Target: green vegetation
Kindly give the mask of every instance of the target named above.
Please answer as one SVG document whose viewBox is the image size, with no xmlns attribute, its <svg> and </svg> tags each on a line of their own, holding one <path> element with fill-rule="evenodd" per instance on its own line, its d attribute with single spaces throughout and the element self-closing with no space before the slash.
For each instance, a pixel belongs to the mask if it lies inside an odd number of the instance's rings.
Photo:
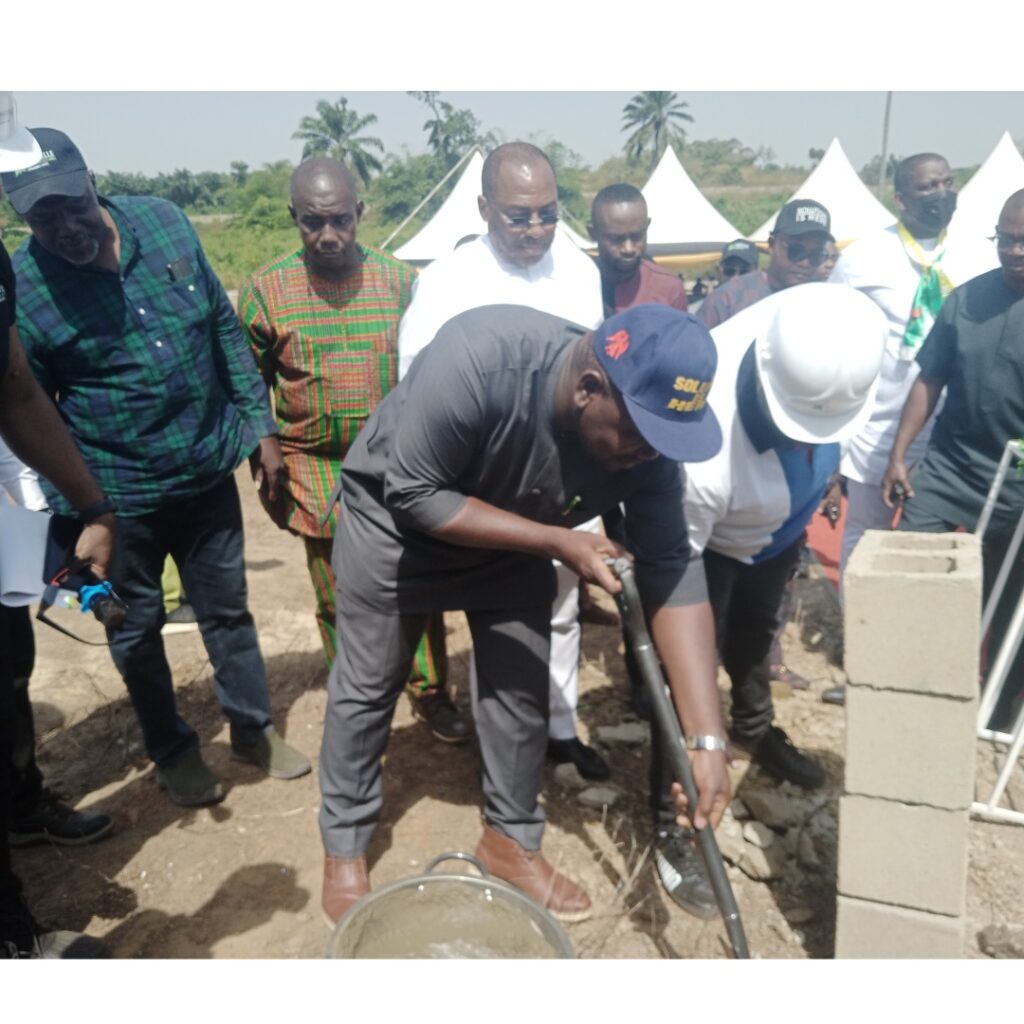
<svg viewBox="0 0 1024 1024">
<path fill-rule="evenodd" d="M 770 147 L 750 148 L 737 139 L 688 139 L 684 124 L 694 124 L 686 102 L 673 92 L 641 92 L 623 108 L 622 151 L 591 169 L 578 154 L 550 135 L 533 135 L 529 140 L 546 151 L 556 169 L 560 203 L 569 224 L 584 234 L 593 196 L 608 183 L 627 182 L 642 187 L 666 147 L 672 145 L 688 173 L 705 195 L 741 233 L 751 233 L 795 191 L 825 150 L 813 147 L 808 151 L 809 166 L 780 166 Z M 499 132 L 486 129 L 470 109 L 455 108 L 436 92 L 409 92 L 410 99 L 425 106 L 424 152 L 385 153 L 380 140 L 363 132 L 377 121 L 375 114 L 361 114 L 349 107 L 346 97 L 317 103 L 315 116 L 303 117 L 293 136 L 306 142 L 302 154 L 326 153 L 348 162 L 363 183 L 361 195 L 366 207 L 358 234 L 363 243 L 380 247 L 436 186 L 475 146 L 486 151 L 503 140 Z M 247 275 L 272 258 L 300 244 L 288 212 L 289 182 L 294 165 L 286 159 L 254 169 L 236 159 L 226 172 L 179 169 L 153 176 L 113 171 L 97 176 L 98 191 L 107 195 L 151 195 L 167 199 L 184 208 L 193 220 L 214 269 L 228 289 L 236 289 Z M 435 213 L 459 178 L 458 170 L 387 246 L 393 250 L 413 236 Z M 8 204 L 0 202 L 0 227 L 9 249 L 18 246 L 27 234 Z M 878 186 L 879 156 L 861 168 L 860 177 L 873 190 Z M 887 187 L 883 203 L 894 210 L 891 180 L 899 156 L 887 159 Z M 956 169 L 957 181 L 962 185 L 976 168 Z"/>
</svg>

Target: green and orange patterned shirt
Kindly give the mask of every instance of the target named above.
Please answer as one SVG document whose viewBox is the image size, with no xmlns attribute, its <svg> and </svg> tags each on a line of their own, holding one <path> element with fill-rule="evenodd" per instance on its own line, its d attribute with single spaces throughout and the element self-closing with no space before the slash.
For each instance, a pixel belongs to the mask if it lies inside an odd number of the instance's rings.
<svg viewBox="0 0 1024 1024">
<path fill-rule="evenodd" d="M 252 274 L 239 291 L 238 312 L 264 378 L 272 389 L 279 436 L 289 475 L 287 525 L 302 536 L 333 537 L 338 505 L 325 525 L 320 524 L 342 460 L 372 410 L 396 383 L 398 323 L 411 300 L 413 269 L 380 251 L 359 244 L 362 263 L 356 272 L 341 280 L 324 279 L 308 269 L 302 249 L 273 260 Z"/>
</svg>

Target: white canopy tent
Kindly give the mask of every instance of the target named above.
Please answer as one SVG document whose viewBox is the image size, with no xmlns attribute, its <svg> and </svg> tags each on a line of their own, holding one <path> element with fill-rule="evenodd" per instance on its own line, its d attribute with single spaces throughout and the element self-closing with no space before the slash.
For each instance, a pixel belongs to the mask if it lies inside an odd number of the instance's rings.
<svg viewBox="0 0 1024 1024">
<path fill-rule="evenodd" d="M 479 150 L 474 150 L 451 193 L 427 224 L 412 238 L 393 252 L 396 257 L 410 263 L 425 264 L 453 250 L 457 242 L 467 235 L 480 235 L 488 230 L 479 212 L 478 198 L 481 193 L 481 176 L 484 159 Z M 594 244 L 576 233 L 562 219 L 556 228 L 582 250 L 592 248 Z"/>
<path fill-rule="evenodd" d="M 716 256 L 726 244 L 742 235 L 712 204 L 696 186 L 680 162 L 673 149 L 668 147 L 641 191 L 646 201 L 651 222 L 648 231 L 648 256 L 691 253 L 710 253 Z"/>
<path fill-rule="evenodd" d="M 833 236 L 840 245 L 895 223 L 896 219 L 875 197 L 863 183 L 850 163 L 837 138 L 834 138 L 819 163 L 787 202 L 797 199 L 812 199 L 824 205 L 830 213 Z M 750 236 L 755 241 L 767 241 L 778 215 L 778 210 Z"/>
<path fill-rule="evenodd" d="M 1007 130 L 981 166 L 959 192 L 956 211 L 947 231 L 951 238 L 958 236 L 988 237 L 992 235 L 1002 207 L 1009 196 L 1024 187 L 1024 160 Z"/>
</svg>

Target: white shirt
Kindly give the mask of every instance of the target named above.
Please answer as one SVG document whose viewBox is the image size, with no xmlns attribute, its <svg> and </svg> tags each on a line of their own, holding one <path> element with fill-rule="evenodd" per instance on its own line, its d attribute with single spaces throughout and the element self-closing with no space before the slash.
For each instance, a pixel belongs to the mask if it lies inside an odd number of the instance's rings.
<svg viewBox="0 0 1024 1024">
<path fill-rule="evenodd" d="M 708 461 L 685 464 L 686 476 L 685 510 L 691 548 L 698 556 L 707 548 L 748 565 L 777 556 L 798 540 L 822 499 L 828 478 L 838 468 L 839 444 L 806 445 L 786 444 L 760 451 L 748 434 L 740 417 L 737 395 L 737 379 L 742 361 L 756 336 L 765 328 L 788 292 L 784 290 L 762 299 L 711 330 L 718 354 L 718 366 L 708 400 L 722 429 L 722 445 L 718 454 Z"/>
<path fill-rule="evenodd" d="M 4 442 L 0 439 L 0 484 L 7 492 L 13 502 L 30 510 L 39 511 L 48 508 L 48 504 L 38 482 L 38 475 L 18 459 Z"/>
<path fill-rule="evenodd" d="M 419 275 L 414 285 L 412 301 L 400 323 L 398 341 L 399 362 L 398 377 L 403 377 L 417 354 L 432 340 L 441 326 L 451 318 L 469 309 L 492 304 L 510 304 L 523 305 L 567 319 L 588 328 L 596 328 L 604 320 L 600 276 L 596 263 L 569 240 L 556 231 L 550 250 L 536 264 L 525 268 L 510 264 L 499 258 L 487 234 L 465 244 L 427 266 Z"/>
<path fill-rule="evenodd" d="M 852 285 L 879 305 L 889 320 L 889 334 L 883 359 L 880 382 L 871 418 L 859 434 L 845 444 L 841 470 L 845 476 L 866 484 L 881 485 L 906 399 L 919 371 L 916 360 L 899 360 L 899 352 L 914 296 L 920 280 L 921 268 L 911 260 L 894 225 L 852 243 L 842 251 L 829 281 Z M 953 237 L 947 241 L 946 251 L 939 265 L 955 287 L 997 266 L 998 261 L 994 243 L 982 238 Z M 916 438 L 908 453 L 907 462 L 912 465 L 922 456 L 931 433 L 934 416 Z M 936 240 L 918 240 L 927 255 L 934 251 Z"/>
</svg>

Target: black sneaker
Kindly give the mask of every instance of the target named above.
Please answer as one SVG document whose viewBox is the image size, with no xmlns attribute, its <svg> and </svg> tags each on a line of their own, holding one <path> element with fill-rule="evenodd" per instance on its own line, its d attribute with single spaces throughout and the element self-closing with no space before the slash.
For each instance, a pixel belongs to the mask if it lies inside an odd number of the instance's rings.
<svg viewBox="0 0 1024 1024">
<path fill-rule="evenodd" d="M 109 953 L 105 945 L 98 939 L 73 931 L 45 931 L 35 920 L 24 901 L 18 896 L 16 906 L 11 907 L 8 913 L 0 913 L 0 959 L 84 959 L 107 958 Z"/>
<path fill-rule="evenodd" d="M 799 750 L 780 727 L 772 725 L 764 735 L 753 745 L 746 744 L 729 734 L 734 745 L 749 754 L 752 761 L 777 778 L 807 789 L 819 788 L 825 781 L 825 772 L 817 762 Z"/>
<path fill-rule="evenodd" d="M 689 913 L 703 919 L 711 918 L 718 910 L 712 887 L 701 856 L 694 844 L 695 832 L 676 826 L 663 830 L 658 830 L 655 841 L 655 862 L 660 879 L 667 893 L 678 906 Z"/>
<path fill-rule="evenodd" d="M 594 748 L 586 746 L 577 736 L 569 740 L 558 740 L 548 739 L 547 758 L 558 764 L 571 762 L 576 765 L 578 772 L 583 778 L 593 780 L 604 780 L 609 778 L 611 774 L 610 768 L 605 760 Z"/>
<path fill-rule="evenodd" d="M 113 822 L 109 815 L 99 813 L 75 811 L 61 802 L 49 790 L 44 789 L 36 806 L 32 813 L 18 818 L 11 818 L 8 823 L 8 840 L 13 848 L 48 842 L 64 845 L 84 845 L 102 839 L 112 831 Z"/>
<path fill-rule="evenodd" d="M 466 717 L 454 703 L 446 689 L 440 688 L 412 698 L 411 703 L 414 716 L 427 724 L 435 738 L 444 742 L 455 745 L 467 742 L 472 734 L 472 728 Z"/>
</svg>

